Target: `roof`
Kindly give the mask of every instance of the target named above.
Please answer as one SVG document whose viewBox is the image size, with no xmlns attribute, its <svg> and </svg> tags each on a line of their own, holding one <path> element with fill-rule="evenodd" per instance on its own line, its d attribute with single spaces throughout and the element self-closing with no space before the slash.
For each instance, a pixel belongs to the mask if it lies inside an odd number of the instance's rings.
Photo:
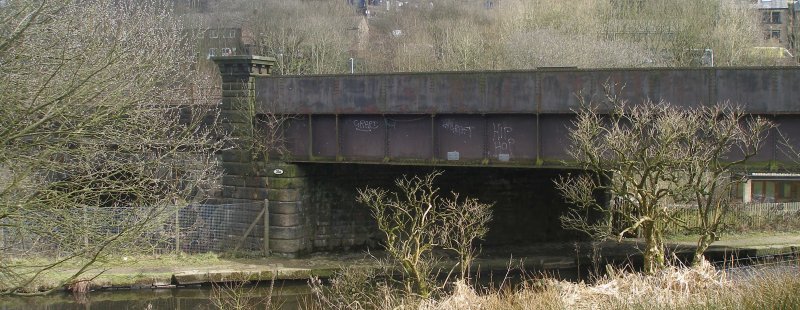
<svg viewBox="0 0 800 310">
<path fill-rule="evenodd" d="M 789 7 L 789 1 L 787 0 L 758 0 L 758 2 L 754 5 L 758 9 L 788 9 Z"/>
<path fill-rule="evenodd" d="M 767 180 L 800 180 L 800 174 L 788 173 L 751 173 L 746 175 L 746 178 L 750 179 Z"/>
</svg>

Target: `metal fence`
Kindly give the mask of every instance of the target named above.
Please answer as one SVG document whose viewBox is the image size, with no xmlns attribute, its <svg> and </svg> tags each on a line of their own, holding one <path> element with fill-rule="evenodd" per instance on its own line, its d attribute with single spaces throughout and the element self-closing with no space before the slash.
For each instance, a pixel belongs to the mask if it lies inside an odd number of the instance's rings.
<svg viewBox="0 0 800 310">
<path fill-rule="evenodd" d="M 268 231 L 264 229 L 269 227 L 267 210 L 268 201 L 249 203 L 213 205 L 192 205 L 175 210 L 174 219 L 166 223 L 164 232 L 171 237 L 162 246 L 163 251 L 172 252 L 180 251 L 186 253 L 219 252 L 238 252 L 242 251 L 268 253 Z M 267 236 L 266 243 L 264 236 Z"/>
<path fill-rule="evenodd" d="M 268 201 L 247 203 L 207 205 L 201 204 L 177 206 L 139 208 L 133 207 L 88 207 L 65 210 L 32 210 L 0 221 L 0 255 L 10 257 L 39 256 L 64 256 L 107 241 L 121 233 L 128 234 L 110 244 L 114 251 L 161 254 L 178 253 L 230 252 L 269 254 L 268 235 L 269 219 L 267 210 Z"/>
</svg>

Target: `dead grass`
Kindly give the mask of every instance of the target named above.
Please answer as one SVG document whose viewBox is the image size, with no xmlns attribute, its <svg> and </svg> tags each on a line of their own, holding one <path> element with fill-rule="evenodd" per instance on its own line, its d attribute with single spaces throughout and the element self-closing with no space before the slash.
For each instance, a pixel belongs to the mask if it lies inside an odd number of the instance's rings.
<svg viewBox="0 0 800 310">
<path fill-rule="evenodd" d="M 428 299 L 417 299 L 399 296 L 389 287 L 371 286 L 373 295 L 361 300 L 353 293 L 351 285 L 346 296 L 338 296 L 339 300 L 347 300 L 347 303 L 335 305 L 329 303 L 321 307 L 305 307 L 309 309 L 336 308 L 341 309 L 412 309 L 434 310 L 509 309 L 721 309 L 800 309 L 800 278 L 796 277 L 796 272 L 766 272 L 752 278 L 735 280 L 707 263 L 698 267 L 671 267 L 652 276 L 627 271 L 613 270 L 592 284 L 561 281 L 551 278 L 526 280 L 512 288 L 507 286 L 500 288 L 477 288 L 462 281 L 451 283 L 452 288 L 436 297 Z M 328 293 L 337 293 L 334 289 Z"/>
</svg>

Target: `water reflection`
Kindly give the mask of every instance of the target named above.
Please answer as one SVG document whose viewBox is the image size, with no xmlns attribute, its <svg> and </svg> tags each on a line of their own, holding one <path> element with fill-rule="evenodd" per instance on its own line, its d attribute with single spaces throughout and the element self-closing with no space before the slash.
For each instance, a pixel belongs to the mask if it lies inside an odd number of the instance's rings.
<svg viewBox="0 0 800 310">
<path fill-rule="evenodd" d="M 0 299 L 0 310 L 32 309 L 37 310 L 73 310 L 94 310 L 129 309 L 133 310 L 188 309 L 216 309 L 211 300 L 213 290 L 211 286 L 198 286 L 189 288 L 159 289 L 118 290 L 92 292 L 83 296 L 66 293 L 57 293 L 44 296 L 24 297 L 7 297 Z M 272 293 L 272 305 L 281 307 L 272 309 L 299 309 L 299 304 L 310 292 L 308 286 L 303 282 L 277 284 Z M 246 288 L 247 298 L 253 309 L 267 309 L 264 301 L 269 300 L 270 287 L 266 285 L 259 285 Z"/>
</svg>

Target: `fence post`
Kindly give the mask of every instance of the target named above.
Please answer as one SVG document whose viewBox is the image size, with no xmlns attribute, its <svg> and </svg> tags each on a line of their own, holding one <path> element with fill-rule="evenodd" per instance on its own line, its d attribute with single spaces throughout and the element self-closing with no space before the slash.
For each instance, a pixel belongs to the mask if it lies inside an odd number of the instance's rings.
<svg viewBox="0 0 800 310">
<path fill-rule="evenodd" d="M 175 241 L 175 254 L 178 255 L 181 253 L 180 248 L 180 228 L 179 215 L 180 209 L 176 205 L 175 210 L 174 227 Z"/>
<path fill-rule="evenodd" d="M 87 208 L 89 207 L 84 205 L 82 209 L 82 214 L 83 230 L 83 238 L 85 249 L 89 249 L 89 234 L 88 219 Z"/>
<path fill-rule="evenodd" d="M 264 256 L 269 256 L 270 252 L 269 243 L 269 199 L 264 199 L 264 204 L 263 234 Z"/>
</svg>

